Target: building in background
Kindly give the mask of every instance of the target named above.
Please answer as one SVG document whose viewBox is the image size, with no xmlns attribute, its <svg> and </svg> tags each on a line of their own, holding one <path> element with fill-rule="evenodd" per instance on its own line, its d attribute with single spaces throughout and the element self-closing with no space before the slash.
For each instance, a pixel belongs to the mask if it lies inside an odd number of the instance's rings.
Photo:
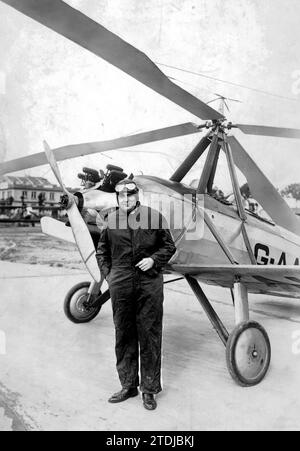
<svg viewBox="0 0 300 451">
<path fill-rule="evenodd" d="M 58 206 L 61 198 L 63 194 L 60 187 L 51 183 L 46 179 L 41 177 L 19 176 L 21 177 L 8 175 L 0 178 L 0 204 L 7 204 L 20 207 L 25 203 L 28 207 L 37 207 L 40 205 L 51 207 Z"/>
</svg>

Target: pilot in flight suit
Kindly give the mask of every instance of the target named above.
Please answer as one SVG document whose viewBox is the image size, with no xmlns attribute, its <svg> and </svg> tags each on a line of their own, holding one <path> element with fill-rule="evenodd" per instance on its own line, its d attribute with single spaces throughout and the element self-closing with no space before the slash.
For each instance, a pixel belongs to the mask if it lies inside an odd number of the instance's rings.
<svg viewBox="0 0 300 451">
<path fill-rule="evenodd" d="M 143 404 L 149 410 L 154 410 L 157 405 L 154 396 L 162 390 L 161 383 L 161 358 L 163 307 L 163 279 L 162 270 L 176 251 L 174 241 L 162 215 L 157 211 L 141 205 L 139 201 L 139 191 L 137 185 L 131 179 L 125 179 L 116 185 L 116 189 L 119 207 L 108 216 L 106 227 L 101 231 L 97 254 L 97 259 L 101 272 L 108 281 L 111 296 L 116 336 L 116 349 L 117 368 L 122 390 L 111 397 L 108 402 L 117 403 L 138 395 L 139 377 L 139 359 L 141 370 L 141 380 L 140 389 L 143 394 Z"/>
</svg>

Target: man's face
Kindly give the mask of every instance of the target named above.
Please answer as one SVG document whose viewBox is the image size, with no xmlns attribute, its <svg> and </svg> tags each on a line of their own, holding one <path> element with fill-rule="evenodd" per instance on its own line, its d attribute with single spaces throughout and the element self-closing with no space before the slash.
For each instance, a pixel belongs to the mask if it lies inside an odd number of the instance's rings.
<svg viewBox="0 0 300 451">
<path fill-rule="evenodd" d="M 138 200 L 137 195 L 129 195 L 125 192 L 119 194 L 119 205 L 121 210 L 125 212 L 129 212 L 135 208 Z"/>
</svg>

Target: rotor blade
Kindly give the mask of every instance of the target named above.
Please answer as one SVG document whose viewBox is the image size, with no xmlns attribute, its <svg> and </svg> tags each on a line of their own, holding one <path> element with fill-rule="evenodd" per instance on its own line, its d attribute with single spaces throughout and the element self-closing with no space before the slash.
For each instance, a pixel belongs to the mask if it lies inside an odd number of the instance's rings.
<svg viewBox="0 0 300 451">
<path fill-rule="evenodd" d="M 243 103 L 239 100 L 227 97 L 222 96 L 217 94 L 214 95 L 218 95 L 221 99 L 234 102 L 241 103 Z"/>
<path fill-rule="evenodd" d="M 76 244 L 83 261 L 87 269 L 96 282 L 100 282 L 100 273 L 96 257 L 96 252 L 94 244 L 87 226 L 80 213 L 74 200 L 73 200 L 66 211 L 69 219 Z M 49 163 L 52 169 L 54 174 L 65 193 L 70 195 L 70 199 L 73 195 L 68 192 L 65 187 L 53 152 L 49 145 L 44 141 L 45 152 Z"/>
<path fill-rule="evenodd" d="M 239 103 L 244 103 L 241 101 L 236 99 L 228 98 L 226 99 L 229 101 Z"/>
<path fill-rule="evenodd" d="M 252 195 L 277 225 L 283 227 L 292 232 L 299 235 L 300 233 L 300 223 L 299 219 L 289 207 L 277 190 L 259 168 L 239 142 L 235 137 L 231 136 L 228 139 L 232 151 L 234 162 L 246 178 Z"/>
<path fill-rule="evenodd" d="M 124 148 L 136 146 L 144 144 L 168 139 L 192 134 L 201 132 L 201 130 L 204 126 L 199 127 L 192 123 L 187 123 L 178 125 L 151 131 L 107 141 L 80 144 L 76 145 L 71 145 L 53 150 L 57 162 L 78 157 Z M 2 163 L 0 163 L 0 176 L 9 173 L 44 165 L 48 163 L 45 153 L 43 152 Z"/>
<path fill-rule="evenodd" d="M 2 1 L 49 28 L 55 31 L 105 60 L 142 83 L 201 119 L 219 120 L 224 117 L 213 109 L 177 85 L 170 81 L 166 75 L 143 53 L 105 28 L 82 13 L 60 0 L 2 0 Z"/>
<path fill-rule="evenodd" d="M 275 127 L 270 127 L 253 125 L 241 124 L 237 124 L 236 127 L 240 129 L 243 133 L 248 134 L 262 136 L 266 136 L 283 138 L 300 139 L 300 129 L 281 128 Z"/>
</svg>

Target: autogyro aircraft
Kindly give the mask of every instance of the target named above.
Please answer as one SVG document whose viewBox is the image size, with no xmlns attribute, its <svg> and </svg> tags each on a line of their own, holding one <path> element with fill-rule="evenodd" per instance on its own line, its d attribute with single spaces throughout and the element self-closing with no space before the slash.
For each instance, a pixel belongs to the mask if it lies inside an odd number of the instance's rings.
<svg viewBox="0 0 300 451">
<path fill-rule="evenodd" d="M 50 218 L 43 218 L 42 226 L 45 233 L 76 243 L 83 260 L 95 282 L 77 285 L 68 295 L 65 305 L 66 313 L 73 322 L 87 322 L 96 317 L 102 306 L 109 298 L 109 292 L 101 293 L 102 280 L 95 257 L 95 234 L 98 228 L 88 226 L 80 211 L 92 209 L 102 214 L 117 205 L 113 191 L 113 179 L 120 180 L 124 175 L 121 168 L 109 167 L 106 174 L 86 169 L 81 177 L 94 186 L 73 197 L 65 187 L 57 163 L 63 160 L 116 149 L 120 149 L 200 132 L 207 128 L 207 133 L 178 168 L 169 181 L 152 176 L 139 176 L 134 178 L 144 194 L 144 201 L 157 193 L 169 202 L 174 212 L 186 204 L 192 208 L 192 217 L 180 230 L 170 225 L 178 250 L 165 271 L 186 279 L 209 318 L 226 348 L 226 358 L 229 371 L 236 382 L 243 386 L 253 386 L 262 381 L 268 370 L 271 358 L 271 349 L 268 335 L 261 325 L 250 320 L 248 294 L 256 293 L 274 296 L 300 298 L 300 221 L 231 132 L 235 127 L 247 134 L 285 138 L 300 139 L 300 130 L 231 123 L 220 113 L 175 84 L 144 54 L 82 13 L 60 0 L 0 0 L 19 11 L 97 55 L 205 122 L 200 125 L 188 123 L 103 142 L 67 146 L 52 151 L 45 142 L 45 152 L 2 163 L 0 167 L 0 175 L 49 163 L 66 196 L 66 207 L 71 228 Z M 233 292 L 236 327 L 229 333 L 209 302 L 199 282 L 229 288 Z M 213 185 L 221 151 L 225 152 L 235 198 L 234 206 L 222 203 L 212 197 Z M 237 167 L 246 178 L 253 196 L 272 220 L 265 220 L 245 210 L 237 178 Z M 189 187 L 181 182 L 207 149 L 208 153 L 197 189 Z M 188 234 L 191 222 L 197 229 L 198 222 L 204 226 L 199 236 L 189 239 Z"/>
</svg>

